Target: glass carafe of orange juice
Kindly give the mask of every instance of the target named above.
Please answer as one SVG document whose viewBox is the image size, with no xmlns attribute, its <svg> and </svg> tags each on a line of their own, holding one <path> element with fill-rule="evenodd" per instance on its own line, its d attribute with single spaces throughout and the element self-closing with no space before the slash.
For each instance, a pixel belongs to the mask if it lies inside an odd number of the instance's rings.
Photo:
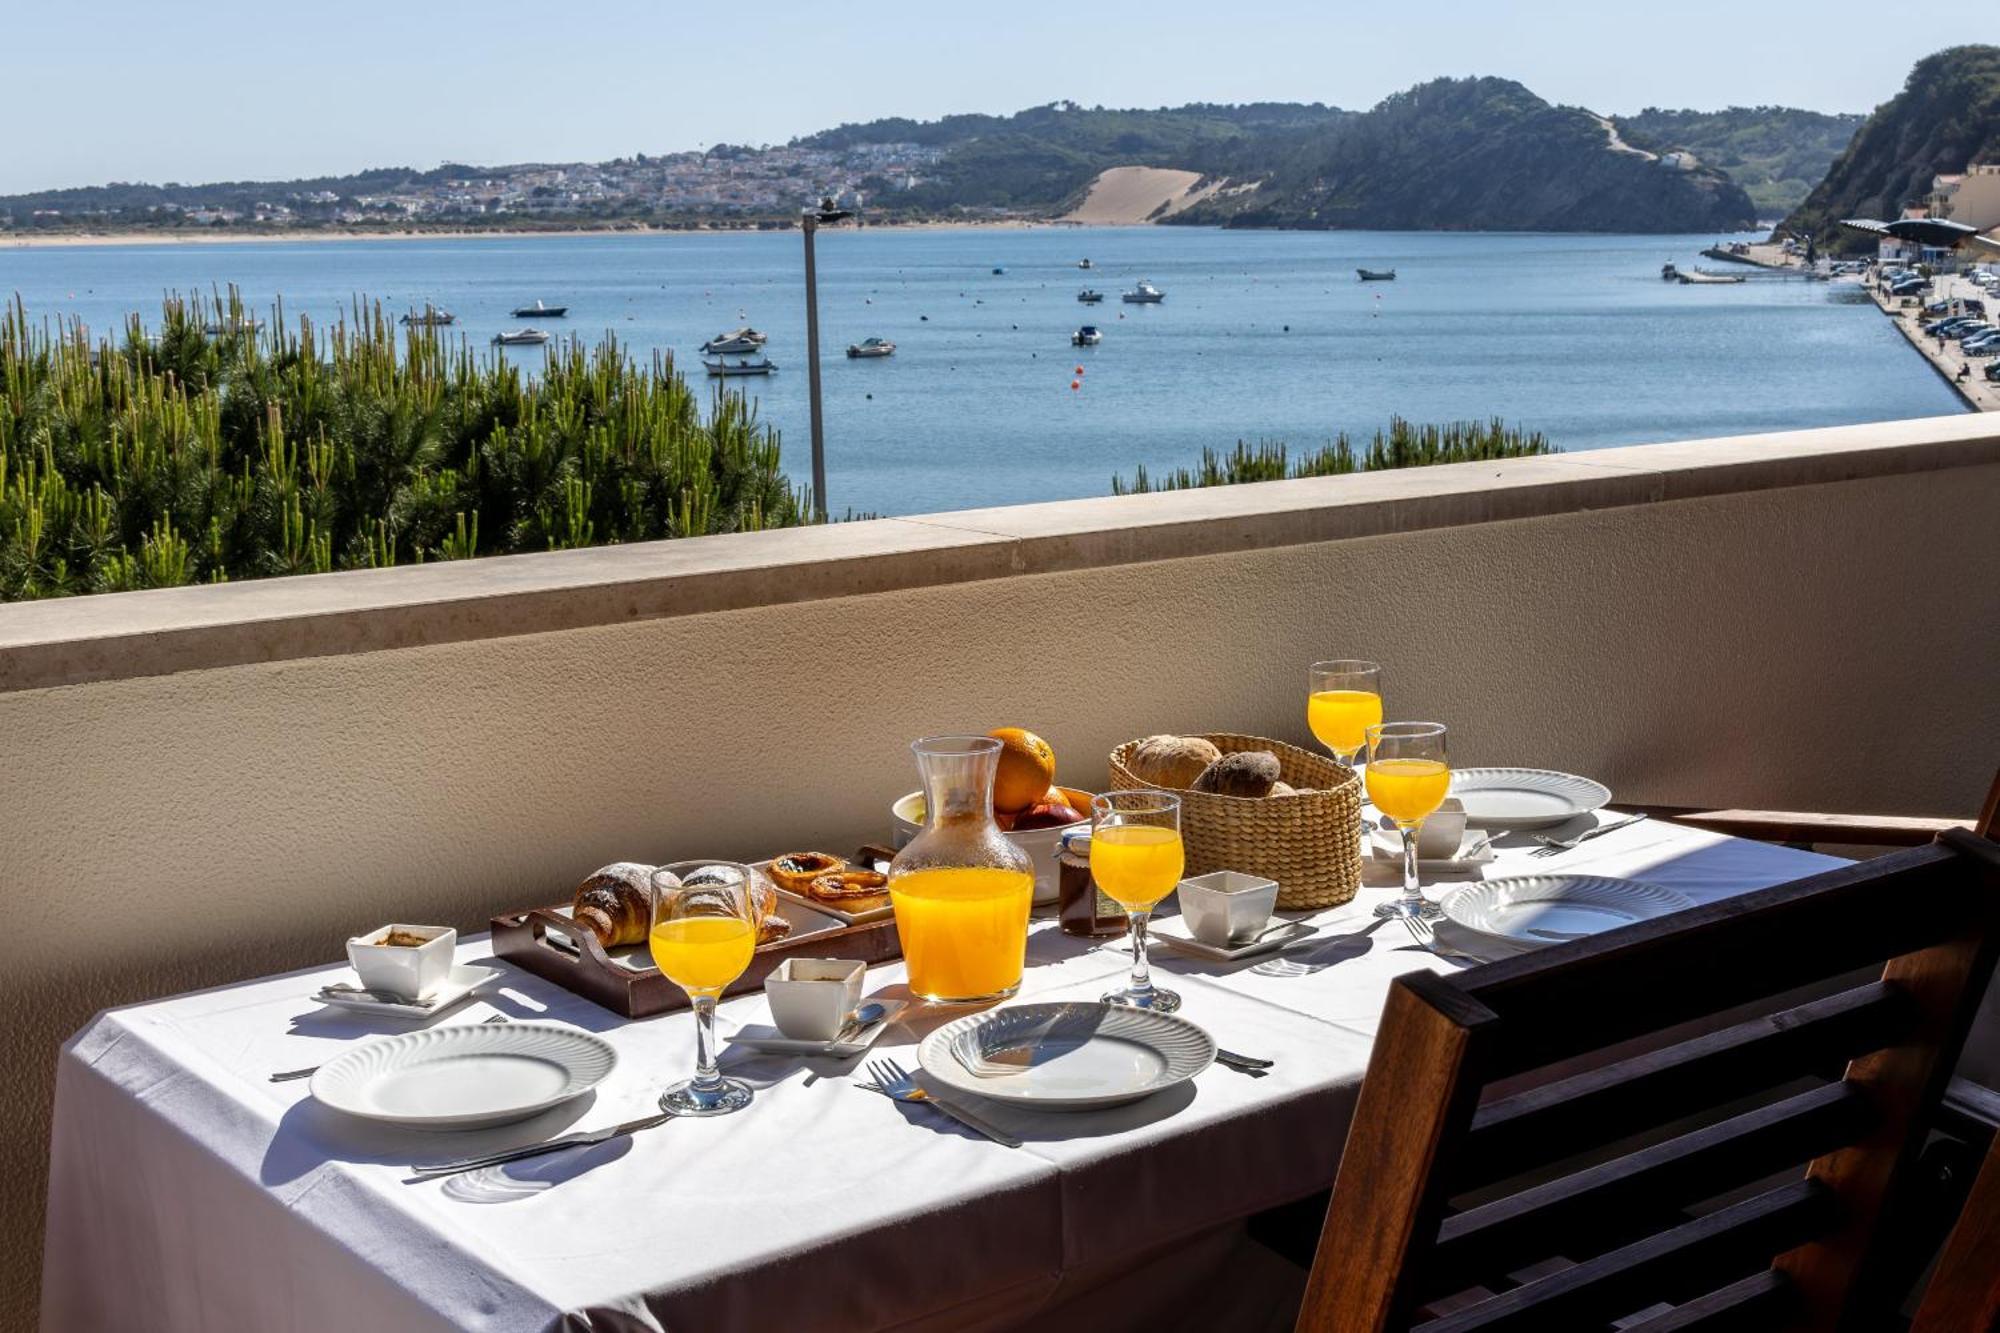
<svg viewBox="0 0 2000 1333">
<path fill-rule="evenodd" d="M 943 736 L 923 738 L 913 744 L 925 794 L 925 828 L 895 856 L 889 869 L 889 890 L 912 993 L 940 1004 L 986 1002 L 1011 996 L 1021 984 L 1034 879 L 1031 858 L 1006 838 L 993 818 L 992 796 L 1001 742 L 984 736 Z"/>
</svg>

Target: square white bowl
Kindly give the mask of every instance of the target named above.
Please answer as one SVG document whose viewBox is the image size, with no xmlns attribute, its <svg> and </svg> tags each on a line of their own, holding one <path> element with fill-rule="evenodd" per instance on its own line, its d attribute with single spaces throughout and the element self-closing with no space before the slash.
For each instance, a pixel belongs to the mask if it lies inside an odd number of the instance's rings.
<svg viewBox="0 0 2000 1333">
<path fill-rule="evenodd" d="M 349 961 L 365 988 L 414 1002 L 429 998 L 451 976 L 456 943 L 455 928 L 394 923 L 349 939 L 346 946 Z M 425 942 L 416 946 L 392 946 L 380 942 L 394 931 L 423 937 Z"/>
<path fill-rule="evenodd" d="M 1279 888 L 1275 881 L 1230 870 L 1223 870 L 1180 881 L 1177 889 L 1182 916 L 1192 937 L 1216 947 L 1224 947 L 1251 939 L 1269 925 Z"/>
<path fill-rule="evenodd" d="M 827 1042 L 836 1036 L 858 1005 L 866 965 L 858 960 L 787 958 L 766 979 L 764 987 L 774 1024 L 788 1039 Z"/>
</svg>

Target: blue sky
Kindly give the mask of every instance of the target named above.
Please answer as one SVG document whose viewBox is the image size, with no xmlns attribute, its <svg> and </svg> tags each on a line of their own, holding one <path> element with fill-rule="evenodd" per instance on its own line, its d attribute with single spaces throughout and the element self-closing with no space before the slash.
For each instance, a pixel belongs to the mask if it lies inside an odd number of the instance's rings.
<svg viewBox="0 0 2000 1333">
<path fill-rule="evenodd" d="M 1862 112 L 1895 94 L 1914 59 L 1948 44 L 2000 40 L 2000 5 L 1988 0 L 1931 8 L 1914 24 L 1907 7 L 1841 0 L 1817 0 L 1791 22 L 1770 7 L 1733 3 L 1506 3 L 1442 0 L 1403 4 L 1091 0 L 1003 5 L 869 0 L 668 3 L 663 0 L 259 0 L 0 0 L 0 30 L 8 35 L 7 103 L 23 121 L 0 156 L 0 192 L 103 182 L 288 177 L 385 165 L 594 159 L 731 142 L 775 142 L 848 119 L 1014 109 L 1067 97 L 1086 104 L 1155 106 L 1193 101 L 1305 100 L 1364 108 L 1392 91 L 1440 74 L 1512 76 L 1550 99 L 1618 113 L 1651 104 L 1704 107 L 1763 102 Z"/>
</svg>

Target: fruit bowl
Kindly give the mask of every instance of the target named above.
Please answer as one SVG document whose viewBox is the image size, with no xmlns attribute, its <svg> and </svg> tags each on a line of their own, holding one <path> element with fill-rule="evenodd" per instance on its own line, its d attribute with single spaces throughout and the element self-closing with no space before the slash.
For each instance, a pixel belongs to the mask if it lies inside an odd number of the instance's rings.
<svg viewBox="0 0 2000 1333">
<path fill-rule="evenodd" d="M 1029 856 L 1034 867 L 1035 880 L 1033 901 L 1037 904 L 1052 904 L 1057 900 L 1058 870 L 1056 856 L 1062 835 L 1073 828 L 1089 826 L 1090 794 L 1077 789 L 1059 788 L 1070 800 L 1072 807 L 1086 813 L 1086 818 L 1073 824 L 1054 827 L 1009 831 L 1004 835 Z M 899 849 L 912 840 L 923 827 L 924 813 L 923 791 L 913 791 L 896 800 L 891 807 L 893 848 Z"/>
</svg>

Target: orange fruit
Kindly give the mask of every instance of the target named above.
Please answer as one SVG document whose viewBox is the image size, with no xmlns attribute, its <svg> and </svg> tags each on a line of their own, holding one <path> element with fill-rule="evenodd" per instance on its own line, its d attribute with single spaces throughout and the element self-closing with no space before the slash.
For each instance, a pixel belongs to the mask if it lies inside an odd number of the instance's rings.
<svg viewBox="0 0 2000 1333">
<path fill-rule="evenodd" d="M 1018 813 L 1040 802 L 1053 784 L 1055 769 L 1055 755 L 1047 742 L 1033 733 L 1020 728 L 1008 727 L 990 731 L 988 735 L 1002 743 L 994 789 L 994 809 L 999 812 Z"/>
</svg>

